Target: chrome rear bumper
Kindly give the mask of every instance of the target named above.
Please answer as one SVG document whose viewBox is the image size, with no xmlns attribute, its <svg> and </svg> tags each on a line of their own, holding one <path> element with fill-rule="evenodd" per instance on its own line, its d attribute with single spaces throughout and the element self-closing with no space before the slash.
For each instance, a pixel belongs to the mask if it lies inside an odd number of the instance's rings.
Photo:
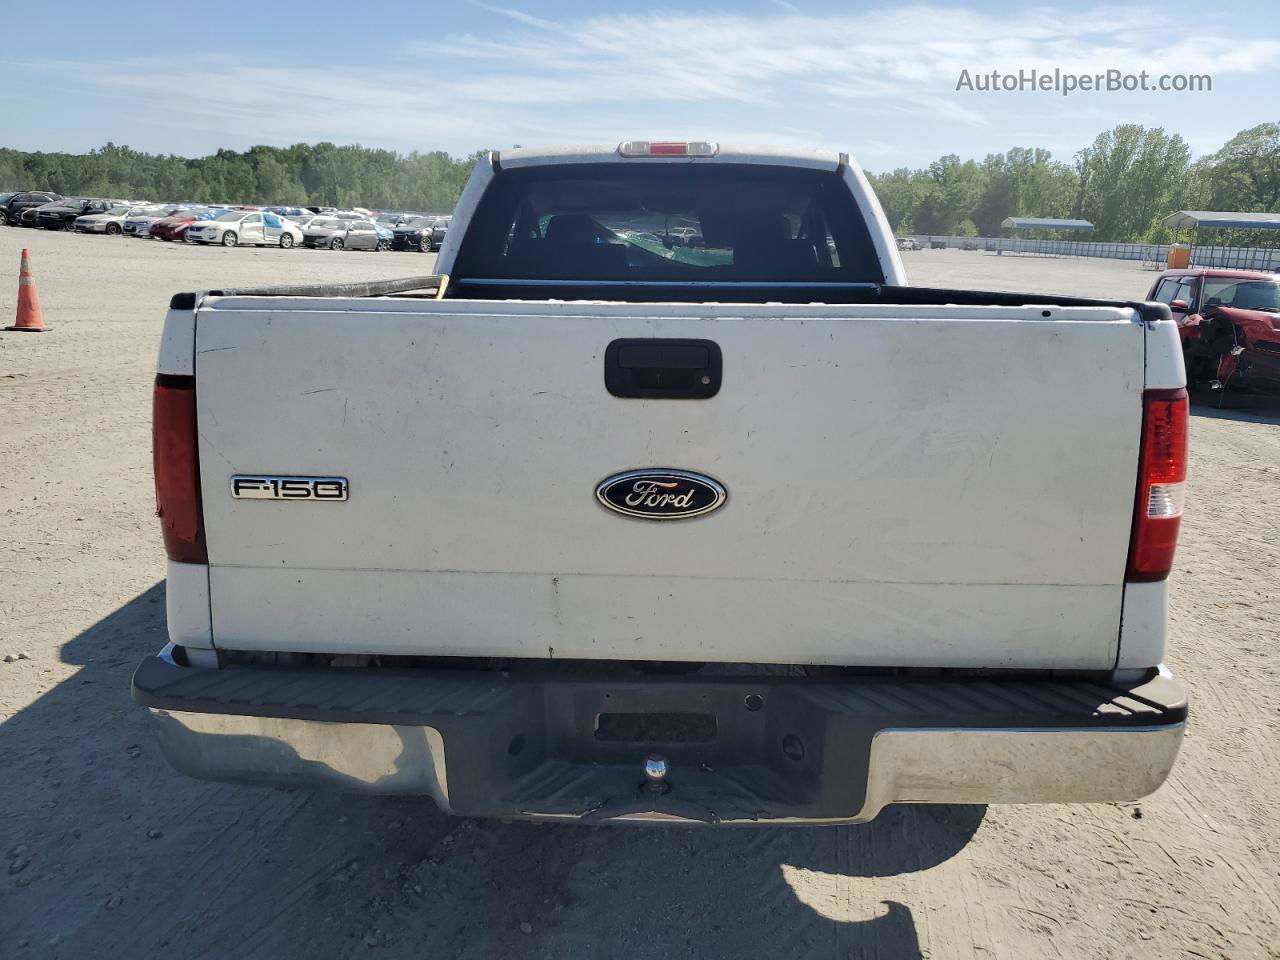
<svg viewBox="0 0 1280 960">
<path fill-rule="evenodd" d="M 262 784 L 336 787 L 365 793 L 429 795 L 448 813 L 573 821 L 648 820 L 730 823 L 832 823 L 868 821 L 890 803 L 955 803 L 1100 802 L 1138 799 L 1159 787 L 1170 773 L 1181 742 L 1187 712 L 1180 685 L 1166 671 L 1124 688 L 1058 681 L 790 683 L 776 680 L 697 681 L 667 676 L 624 685 L 543 675 L 525 677 L 443 671 L 230 669 L 197 670 L 151 658 L 138 669 L 133 696 L 151 707 L 164 754 L 175 768 L 194 777 Z M 718 718 L 715 740 L 706 742 L 600 742 L 600 708 L 610 712 L 707 710 Z M 642 762 L 655 749 L 669 758 L 670 771 L 660 793 L 643 784 Z"/>
</svg>

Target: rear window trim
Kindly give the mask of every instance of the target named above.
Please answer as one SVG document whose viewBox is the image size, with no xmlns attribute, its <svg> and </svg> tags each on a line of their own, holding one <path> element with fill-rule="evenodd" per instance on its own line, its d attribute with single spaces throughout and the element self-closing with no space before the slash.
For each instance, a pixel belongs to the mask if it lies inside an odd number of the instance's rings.
<svg viewBox="0 0 1280 960">
<path fill-rule="evenodd" d="M 882 284 L 872 281 L 767 281 L 745 280 L 646 280 L 606 279 L 498 278 L 465 277 L 451 279 L 452 286 L 482 285 L 505 286 L 580 287 L 586 285 L 636 287 L 670 287 L 693 288 L 756 287 L 775 289 L 803 289 L 812 288 L 835 289 L 878 289 Z"/>
<path fill-rule="evenodd" d="M 830 172 L 782 162 L 775 163 L 659 164 L 631 164 L 593 160 L 584 162 L 529 165 L 509 170 L 499 168 L 483 191 L 469 221 L 450 273 L 452 284 L 483 283 L 494 285 L 578 285 L 585 283 L 631 286 L 731 287 L 742 286 L 785 288 L 875 286 L 885 283 L 884 267 L 876 247 L 876 224 L 856 192 L 850 189 L 839 166 Z M 492 258 L 485 254 L 477 256 L 471 244 L 480 244 L 486 228 L 487 207 L 512 181 L 580 177 L 600 178 L 642 170 L 649 172 L 665 167 L 670 170 L 695 170 L 727 179 L 736 175 L 754 177 L 770 171 L 813 182 L 816 194 L 825 189 L 837 190 L 847 203 L 849 216 L 837 229 L 856 233 L 848 239 L 855 249 L 838 251 L 842 262 L 851 251 L 849 267 L 863 274 L 837 279 L 803 279 L 773 280 L 717 275 L 708 278 L 672 276 L 609 279 L 589 276 L 540 277 L 536 276 L 491 276 Z M 827 218 L 828 235 L 836 235 L 836 223 Z M 825 219 L 838 210 L 834 205 L 822 211 Z M 514 214 L 520 218 L 521 201 L 517 198 Z M 476 273 L 468 273 L 472 265 L 469 261 L 475 261 Z"/>
</svg>

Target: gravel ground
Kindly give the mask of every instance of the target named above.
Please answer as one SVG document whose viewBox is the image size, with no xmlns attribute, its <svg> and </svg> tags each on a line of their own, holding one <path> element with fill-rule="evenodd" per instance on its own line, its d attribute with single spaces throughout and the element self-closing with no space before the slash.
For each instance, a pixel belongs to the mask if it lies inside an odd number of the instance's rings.
<svg viewBox="0 0 1280 960">
<path fill-rule="evenodd" d="M 21 245 L 30 246 L 50 334 L 0 334 L 0 494 L 4 518 L 0 592 L 0 958 L 186 958 L 491 957 L 874 957 L 895 958 L 1280 957 L 1280 718 L 1276 706 L 1279 539 L 1274 502 L 1280 482 L 1280 419 L 1274 409 L 1194 411 L 1191 493 L 1173 588 L 1171 663 L 1190 687 L 1194 716 L 1171 782 L 1149 799 L 1125 805 L 892 808 L 871 824 L 847 828 L 744 830 L 561 827 L 445 818 L 425 802 L 254 789 L 189 781 L 168 770 L 127 687 L 133 665 L 164 642 L 163 563 L 152 507 L 148 432 L 150 382 L 166 299 L 176 290 L 254 283 L 343 280 L 429 273 L 430 256 L 211 248 L 0 228 L 0 265 L 16 269 Z M 914 282 L 1141 297 L 1152 276 L 1135 265 L 926 251 L 905 256 Z M 0 318 L 12 316 L 16 285 L 12 275 L 0 285 Z"/>
</svg>

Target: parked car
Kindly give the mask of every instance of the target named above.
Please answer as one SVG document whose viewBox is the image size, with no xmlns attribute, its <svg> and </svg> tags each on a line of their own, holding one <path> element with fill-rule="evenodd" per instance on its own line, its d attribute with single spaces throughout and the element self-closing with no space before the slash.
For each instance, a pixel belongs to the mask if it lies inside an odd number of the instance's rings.
<svg viewBox="0 0 1280 960">
<path fill-rule="evenodd" d="M 310 224 L 304 232 L 304 242 L 306 246 L 319 249 L 340 250 L 344 249 L 367 250 L 384 250 L 389 248 L 392 241 L 381 237 L 373 222 L 369 220 L 348 220 L 333 218 L 320 218 Z"/>
<path fill-rule="evenodd" d="M 153 238 L 169 241 L 184 241 L 188 229 L 193 223 L 210 220 L 226 211 L 223 209 L 188 208 L 157 220 L 151 225 L 150 233 Z"/>
<path fill-rule="evenodd" d="M 705 241 L 698 229 L 686 226 L 679 226 L 668 229 L 665 233 L 668 242 L 674 247 L 684 247 L 705 246 Z"/>
<path fill-rule="evenodd" d="M 186 241 L 202 244 L 219 244 L 230 247 L 241 245 L 273 245 L 288 249 L 303 241 L 303 231 L 289 220 L 271 212 L 238 210 L 226 210 L 212 219 L 191 223 L 186 232 Z"/>
<path fill-rule="evenodd" d="M 452 216 L 442 216 L 436 218 L 431 230 L 431 249 L 436 252 L 441 248 L 451 224 Z"/>
<path fill-rule="evenodd" d="M 79 216 L 74 220 L 74 230 L 83 233 L 101 233 L 109 235 L 118 235 L 122 232 L 123 224 L 128 218 L 143 215 L 151 207 L 125 204 L 116 204 L 101 212 Z"/>
<path fill-rule="evenodd" d="M 907 237 L 899 237 L 896 242 L 899 250 L 904 251 L 917 251 L 921 249 L 920 243 L 913 238 Z"/>
<path fill-rule="evenodd" d="M 428 252 L 436 248 L 432 239 L 432 229 L 437 218 L 431 217 L 413 217 L 393 229 L 392 250 L 417 250 L 423 252 Z"/>
<path fill-rule="evenodd" d="M 33 206 L 22 210 L 16 223 L 16 225 L 27 228 L 35 228 L 39 227 L 39 221 L 38 216 L 41 206 Z M 62 201 L 51 201 L 51 203 L 59 203 Z"/>
<path fill-rule="evenodd" d="M 1147 298 L 1168 305 L 1178 328 L 1189 386 L 1210 385 L 1218 390 L 1217 401 L 1223 403 L 1229 391 L 1280 394 L 1280 275 L 1256 271 L 1202 268 L 1192 268 L 1162 271 L 1153 284 Z"/>
<path fill-rule="evenodd" d="M 67 198 L 62 200 L 43 205 L 38 210 L 37 217 L 39 225 L 46 229 L 55 230 L 74 231 L 77 217 L 102 213 L 122 202 L 117 200 L 85 198 Z"/>
<path fill-rule="evenodd" d="M 159 220 L 184 210 L 183 206 L 173 203 L 148 207 L 138 213 L 127 218 L 122 225 L 122 234 L 141 239 L 151 239 L 151 226 Z"/>
<path fill-rule="evenodd" d="M 1187 720 L 1187 691 L 1165 664 L 1169 588 L 1186 481 L 1188 412 L 1175 326 L 1161 303 L 911 287 L 879 205 L 847 154 L 629 142 L 481 155 L 435 270 L 453 279 L 442 291 L 431 278 L 174 296 L 165 317 L 153 403 L 158 514 L 167 556 L 167 643 L 137 666 L 131 695 L 149 710 L 161 751 L 178 770 L 207 779 L 429 796 L 451 814 L 597 823 L 643 820 L 753 825 L 870 821 L 889 803 L 1126 802 L 1155 791 L 1173 769 Z M 645 216 L 652 198 L 672 198 L 725 224 L 721 257 L 625 245 L 605 223 Z M 219 288 L 203 273 L 187 290 Z"/>
<path fill-rule="evenodd" d="M 10 194 L 0 207 L 0 222 L 10 225 L 19 225 L 23 213 L 29 209 L 33 209 L 45 204 L 63 199 L 59 194 L 46 191 L 27 191 Z"/>
</svg>

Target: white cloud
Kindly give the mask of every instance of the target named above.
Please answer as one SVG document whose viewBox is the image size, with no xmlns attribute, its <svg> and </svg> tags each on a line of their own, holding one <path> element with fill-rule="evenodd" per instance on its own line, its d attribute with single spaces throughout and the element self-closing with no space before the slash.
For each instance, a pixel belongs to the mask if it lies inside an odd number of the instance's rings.
<svg viewBox="0 0 1280 960">
<path fill-rule="evenodd" d="M 1280 56 L 1280 41 L 1230 35 L 1227 22 L 1199 24 L 1194 39 L 1150 28 L 1163 19 L 1159 10 L 1074 9 L 1067 15 L 1046 7 L 994 13 L 920 5 L 822 17 L 791 11 L 756 16 L 672 14 L 609 15 L 562 23 L 533 17 L 510 8 L 484 7 L 517 23 L 522 29 L 482 37 L 463 35 L 420 46 L 434 56 L 450 56 L 491 64 L 492 70 L 480 86 L 463 86 L 475 95 L 511 96 L 510 86 L 530 82 L 546 102 L 583 103 L 625 102 L 641 96 L 659 100 L 733 100 L 763 104 L 778 103 L 782 85 L 815 93 L 866 91 L 866 96 L 932 104 L 952 93 L 960 71 L 983 72 L 1034 68 L 1094 74 L 1109 69 L 1192 72 L 1242 73 L 1271 69 Z"/>
</svg>

